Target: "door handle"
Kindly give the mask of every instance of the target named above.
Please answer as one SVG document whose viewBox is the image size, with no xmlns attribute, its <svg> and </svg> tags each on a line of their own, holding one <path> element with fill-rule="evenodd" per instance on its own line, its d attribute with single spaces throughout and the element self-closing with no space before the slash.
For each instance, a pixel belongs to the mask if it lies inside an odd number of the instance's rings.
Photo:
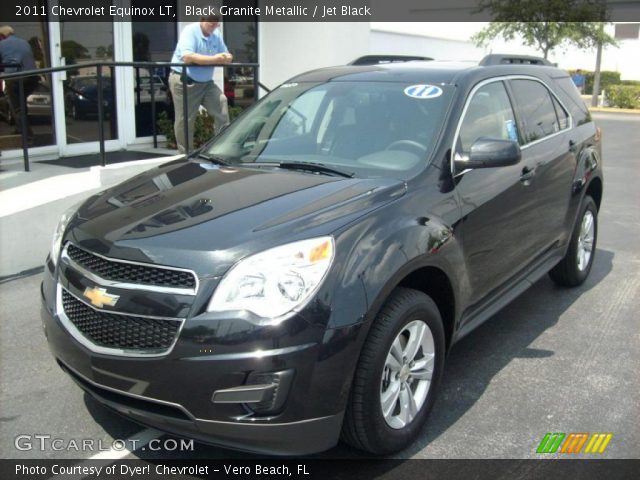
<svg viewBox="0 0 640 480">
<path fill-rule="evenodd" d="M 569 150 L 570 152 L 575 153 L 577 149 L 576 142 L 572 140 L 569 140 Z"/>
<path fill-rule="evenodd" d="M 523 182 L 528 185 L 529 180 L 531 180 L 535 175 L 535 168 L 531 169 L 528 167 L 524 167 L 520 176 L 520 181 Z"/>
</svg>

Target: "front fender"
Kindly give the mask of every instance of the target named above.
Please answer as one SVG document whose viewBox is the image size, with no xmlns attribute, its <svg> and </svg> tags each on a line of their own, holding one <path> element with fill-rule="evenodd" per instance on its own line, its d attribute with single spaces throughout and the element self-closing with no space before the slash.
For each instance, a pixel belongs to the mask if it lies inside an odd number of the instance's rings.
<svg viewBox="0 0 640 480">
<path fill-rule="evenodd" d="M 343 286 L 360 284 L 366 300 L 366 315 L 360 320 L 364 323 L 361 335 L 366 336 L 369 326 L 392 291 L 408 276 L 419 269 L 430 267 L 440 270 L 451 282 L 455 300 L 463 297 L 457 293 L 470 290 L 465 287 L 466 278 L 462 248 L 450 223 L 455 224 L 459 214 L 458 206 L 452 195 L 438 204 L 447 206 L 442 208 L 444 216 L 420 215 L 422 207 L 432 203 L 418 191 L 380 209 L 345 232 L 343 244 L 352 246 L 346 257 L 341 276 Z M 353 319 L 336 319 L 331 328 L 338 328 L 353 323 Z M 443 216 L 450 218 L 452 222 L 444 221 Z"/>
</svg>

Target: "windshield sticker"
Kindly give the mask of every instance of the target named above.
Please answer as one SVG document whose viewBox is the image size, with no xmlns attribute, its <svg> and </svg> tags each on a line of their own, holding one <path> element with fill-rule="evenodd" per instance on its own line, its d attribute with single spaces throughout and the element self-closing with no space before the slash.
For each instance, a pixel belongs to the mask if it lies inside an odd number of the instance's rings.
<svg viewBox="0 0 640 480">
<path fill-rule="evenodd" d="M 423 99 L 432 99 L 441 96 L 443 92 L 441 88 L 431 85 L 419 84 L 421 85 L 413 85 L 404 89 L 404 94 L 412 98 Z"/>
<path fill-rule="evenodd" d="M 286 83 L 288 84 L 284 84 L 279 88 L 287 88 L 294 87 L 298 85 L 298 83 Z"/>
</svg>

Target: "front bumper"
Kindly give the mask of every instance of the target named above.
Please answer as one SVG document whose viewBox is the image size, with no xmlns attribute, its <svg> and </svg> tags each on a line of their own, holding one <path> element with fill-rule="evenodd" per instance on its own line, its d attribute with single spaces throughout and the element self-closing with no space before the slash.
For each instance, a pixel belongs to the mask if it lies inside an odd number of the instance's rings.
<svg viewBox="0 0 640 480">
<path fill-rule="evenodd" d="M 102 354 L 88 349 L 69 334 L 56 312 L 57 287 L 52 271 L 46 267 L 42 287 L 42 320 L 51 350 L 61 367 L 86 391 L 102 403 L 137 422 L 171 433 L 196 439 L 203 442 L 251 452 L 300 455 L 318 452 L 333 447 L 338 441 L 352 373 L 357 357 L 354 346 L 358 328 L 349 328 L 329 333 L 323 328 L 299 318 L 289 319 L 278 328 L 230 331 L 230 322 L 199 321 L 198 317 L 187 320 L 176 344 L 168 354 L 160 357 L 142 358 Z M 272 413 L 252 411 L 253 405 L 236 402 L 214 403 L 213 398 L 216 392 L 227 391 L 249 384 L 264 383 L 264 378 L 275 372 L 293 372 L 280 407 Z M 337 337 L 338 342 L 325 340 Z"/>
</svg>

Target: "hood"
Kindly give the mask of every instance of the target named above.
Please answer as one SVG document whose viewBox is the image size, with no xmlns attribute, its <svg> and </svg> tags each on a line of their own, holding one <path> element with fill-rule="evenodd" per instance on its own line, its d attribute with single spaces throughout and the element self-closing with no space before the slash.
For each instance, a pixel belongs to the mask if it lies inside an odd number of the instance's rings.
<svg viewBox="0 0 640 480">
<path fill-rule="evenodd" d="M 220 275 L 241 258 L 261 250 L 300 239 L 329 234 L 358 217 L 404 194 L 406 186 L 402 180 L 345 178 L 272 168 L 242 167 L 227 167 L 191 160 L 177 160 L 148 171 L 91 198 L 82 205 L 67 232 L 67 239 L 97 253 L 117 258 L 184 267 L 200 272 L 205 264 L 207 275 Z"/>
</svg>

